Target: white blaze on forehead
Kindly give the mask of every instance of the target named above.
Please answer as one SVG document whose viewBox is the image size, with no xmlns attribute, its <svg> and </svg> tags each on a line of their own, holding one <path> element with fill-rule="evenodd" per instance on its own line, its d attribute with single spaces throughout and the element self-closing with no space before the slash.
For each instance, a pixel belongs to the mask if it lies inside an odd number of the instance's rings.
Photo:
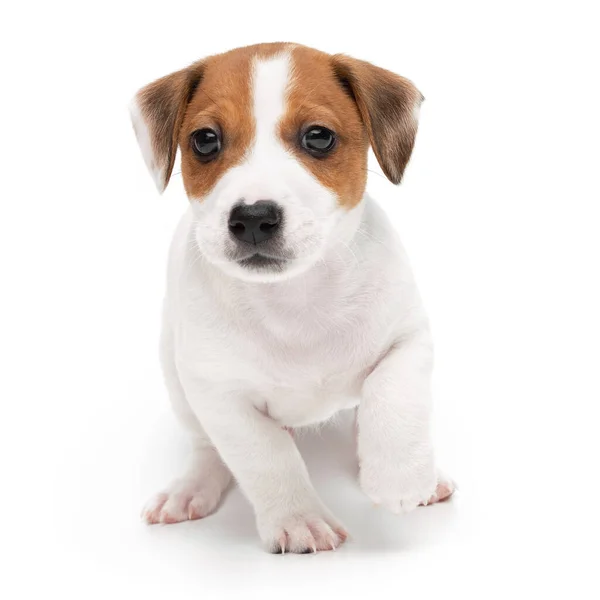
<svg viewBox="0 0 600 600">
<path fill-rule="evenodd" d="M 279 127 L 288 110 L 288 92 L 294 77 L 294 66 L 291 48 L 268 58 L 256 57 L 253 62 L 251 84 L 255 137 L 244 162 L 235 173 L 235 168 L 230 172 L 239 184 L 239 196 L 245 203 L 250 204 L 262 199 L 269 199 L 280 203 L 286 214 L 286 221 L 290 230 L 315 217 L 321 218 L 337 204 L 335 194 L 321 184 L 318 180 L 298 159 L 281 138 Z"/>
<path fill-rule="evenodd" d="M 272 171 L 278 161 L 282 159 L 287 160 L 288 154 L 281 141 L 278 134 L 278 127 L 286 108 L 286 93 L 290 77 L 291 66 L 289 53 L 285 52 L 266 59 L 257 57 L 254 61 L 252 81 L 253 113 L 255 125 L 255 136 L 253 144 L 248 153 L 247 163 L 260 171 L 272 176 Z M 254 203 L 258 198 L 253 195 L 251 189 L 244 200 L 248 203 Z"/>
<path fill-rule="evenodd" d="M 267 59 L 255 59 L 253 79 L 253 107 L 256 126 L 256 141 L 259 143 L 267 139 L 276 137 L 276 128 L 285 110 L 286 92 L 290 76 L 290 54 L 286 52 Z"/>
</svg>

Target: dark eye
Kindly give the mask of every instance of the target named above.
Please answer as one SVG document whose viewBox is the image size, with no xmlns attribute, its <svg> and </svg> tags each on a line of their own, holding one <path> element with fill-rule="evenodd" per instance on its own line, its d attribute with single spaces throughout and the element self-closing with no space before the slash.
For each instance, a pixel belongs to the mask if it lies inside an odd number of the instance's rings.
<svg viewBox="0 0 600 600">
<path fill-rule="evenodd" d="M 206 163 L 216 157 L 221 148 L 221 140 L 219 134 L 211 128 L 205 128 L 193 132 L 190 139 L 192 148 L 197 158 Z"/>
<path fill-rule="evenodd" d="M 333 149 L 336 140 L 334 132 L 322 126 L 314 126 L 307 130 L 302 137 L 302 146 L 313 155 L 319 156 L 323 156 Z"/>
</svg>

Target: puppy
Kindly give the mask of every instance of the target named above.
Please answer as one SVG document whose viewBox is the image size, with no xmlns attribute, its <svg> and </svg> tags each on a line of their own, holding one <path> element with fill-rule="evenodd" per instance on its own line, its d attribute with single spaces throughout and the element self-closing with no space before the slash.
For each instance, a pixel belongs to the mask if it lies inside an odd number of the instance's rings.
<svg viewBox="0 0 600 600">
<path fill-rule="evenodd" d="M 134 128 L 146 162 L 160 192 L 168 185 L 179 146 L 183 181 L 190 205 L 175 234 L 170 253 L 160 352 L 165 381 L 174 410 L 191 434 L 193 449 L 186 473 L 150 502 L 143 514 L 147 523 L 172 523 L 201 518 L 215 510 L 233 475 L 254 508 L 259 535 L 269 551 L 298 553 L 335 549 L 347 536 L 345 529 L 318 497 L 289 430 L 326 421 L 343 409 L 357 408 L 357 446 L 361 487 L 371 499 L 398 514 L 450 496 L 454 485 L 436 472 L 430 435 L 432 347 L 427 320 L 404 252 L 385 214 L 365 192 L 368 150 L 371 146 L 387 178 L 398 185 L 411 155 L 422 96 L 410 81 L 373 65 L 344 55 L 329 55 L 294 43 L 259 44 L 207 58 L 142 88 L 131 105 Z"/>
</svg>

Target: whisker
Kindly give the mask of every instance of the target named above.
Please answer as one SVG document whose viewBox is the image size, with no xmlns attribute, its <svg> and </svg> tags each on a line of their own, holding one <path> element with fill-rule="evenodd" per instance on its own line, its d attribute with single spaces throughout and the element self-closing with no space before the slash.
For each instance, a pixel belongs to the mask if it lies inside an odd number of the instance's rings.
<svg viewBox="0 0 600 600">
<path fill-rule="evenodd" d="M 386 179 L 387 178 L 383 175 L 382 174 L 370 169 L 368 169 L 366 170 L 370 173 L 372 173 L 384 179 Z"/>
<path fill-rule="evenodd" d="M 360 263 L 357 256 L 356 255 L 350 246 L 345 242 L 341 240 L 339 240 L 341 244 L 345 246 L 350 252 L 353 256 L 357 265 L 361 264 Z"/>
<path fill-rule="evenodd" d="M 365 229 L 361 227 L 359 227 L 356 232 L 358 234 L 362 235 L 366 238 L 371 240 L 376 243 L 380 244 L 385 245 L 384 241 L 376 237 Z"/>
</svg>

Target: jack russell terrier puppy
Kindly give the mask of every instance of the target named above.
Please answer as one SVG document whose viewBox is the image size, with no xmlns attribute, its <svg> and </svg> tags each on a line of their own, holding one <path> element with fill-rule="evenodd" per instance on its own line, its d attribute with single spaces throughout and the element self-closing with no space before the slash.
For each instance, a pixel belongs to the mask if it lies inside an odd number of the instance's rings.
<svg viewBox="0 0 600 600">
<path fill-rule="evenodd" d="M 331 55 L 292 43 L 257 44 L 206 58 L 139 90 L 132 105 L 133 125 L 145 160 L 160 191 L 168 184 L 179 146 L 183 181 L 190 205 L 177 230 L 171 246 L 160 349 L 165 381 L 174 410 L 191 434 L 193 449 L 186 473 L 151 501 L 142 514 L 148 523 L 172 523 L 201 518 L 215 510 L 233 475 L 253 506 L 260 536 L 269 551 L 301 553 L 337 548 L 348 534 L 317 495 L 290 430 L 323 422 L 344 409 L 357 408 L 357 448 L 361 487 L 372 500 L 398 514 L 451 496 L 455 485 L 436 471 L 430 434 L 432 347 L 426 316 L 404 252 L 386 215 L 365 193 L 368 147 L 372 148 L 387 179 L 398 185 L 412 153 L 422 95 L 410 81 L 383 69 L 344 55 Z"/>
</svg>

